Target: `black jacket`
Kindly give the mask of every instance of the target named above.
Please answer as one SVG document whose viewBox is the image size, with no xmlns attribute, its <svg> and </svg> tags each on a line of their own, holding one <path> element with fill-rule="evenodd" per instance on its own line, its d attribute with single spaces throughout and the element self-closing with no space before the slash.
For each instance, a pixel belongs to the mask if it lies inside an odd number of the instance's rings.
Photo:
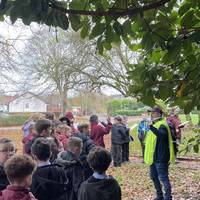
<svg viewBox="0 0 200 200">
<path fill-rule="evenodd" d="M 78 190 L 81 184 L 84 180 L 84 173 L 83 168 L 80 161 L 72 152 L 68 151 L 65 151 L 61 153 L 55 161 L 55 163 L 56 163 L 62 166 L 65 172 L 65 173 L 69 180 L 70 188 L 72 188 L 69 199 L 72 200 L 77 200 L 78 196 Z"/>
<path fill-rule="evenodd" d="M 3 167 L 3 166 L 0 165 L 0 191 L 5 189 L 9 184 L 9 182 L 5 173 L 5 171 Z"/>
<path fill-rule="evenodd" d="M 170 149 L 169 144 L 168 133 L 167 128 L 163 125 L 161 125 L 158 130 L 154 126 L 150 126 L 150 130 L 157 136 L 156 149 L 155 147 L 154 158 L 154 163 L 168 163 L 170 158 Z"/>
<path fill-rule="evenodd" d="M 108 178 L 110 179 L 102 179 L 104 180 L 97 179 L 92 176 L 87 180 L 88 181 L 83 182 L 81 186 L 79 191 L 78 200 L 121 200 L 121 191 L 120 187 L 118 183 L 114 178 L 110 177 Z"/>
<path fill-rule="evenodd" d="M 69 194 L 71 189 L 69 184 L 69 180 L 66 177 L 64 171 L 60 166 L 56 165 L 47 165 L 42 167 L 38 167 L 36 171 L 34 172 L 32 180 L 32 184 L 30 189 L 34 196 L 39 200 L 65 200 L 69 199 L 67 194 Z"/>
<path fill-rule="evenodd" d="M 126 127 L 127 126 L 125 126 L 122 124 L 113 124 L 112 128 L 111 137 L 111 142 L 114 144 L 123 144 L 129 142 L 129 132 Z"/>
<path fill-rule="evenodd" d="M 95 145 L 92 139 L 90 139 L 90 137 L 83 133 L 78 133 L 73 136 L 80 138 L 83 142 L 83 148 L 81 153 L 79 157 L 81 163 L 83 167 L 85 180 L 86 180 L 93 174 L 93 170 L 90 167 L 87 161 L 87 155 L 89 154 L 90 150 L 94 148 L 95 146 Z"/>
</svg>

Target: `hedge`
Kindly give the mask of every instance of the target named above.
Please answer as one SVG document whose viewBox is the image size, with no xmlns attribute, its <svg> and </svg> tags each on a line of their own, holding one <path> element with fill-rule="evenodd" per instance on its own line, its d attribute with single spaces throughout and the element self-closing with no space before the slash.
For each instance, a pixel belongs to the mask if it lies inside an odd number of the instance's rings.
<svg viewBox="0 0 200 200">
<path fill-rule="evenodd" d="M 30 115 L 24 114 L 25 115 L 20 114 L 22 115 L 11 115 L 1 116 L 0 114 L 0 127 L 4 127 L 17 126 L 22 126 L 24 122 L 28 119 Z"/>
<path fill-rule="evenodd" d="M 144 110 L 118 110 L 114 113 L 117 115 L 121 115 L 132 116 L 137 116 L 142 114 L 143 112 L 144 114 Z"/>
</svg>

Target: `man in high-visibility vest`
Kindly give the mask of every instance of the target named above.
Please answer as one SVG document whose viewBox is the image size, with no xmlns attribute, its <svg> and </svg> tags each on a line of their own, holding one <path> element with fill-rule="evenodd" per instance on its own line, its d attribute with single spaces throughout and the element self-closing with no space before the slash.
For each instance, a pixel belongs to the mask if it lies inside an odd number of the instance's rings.
<svg viewBox="0 0 200 200">
<path fill-rule="evenodd" d="M 156 106 L 149 110 L 151 113 L 151 122 L 149 122 L 149 130 L 146 135 L 145 142 L 145 147 L 144 162 L 150 166 L 150 176 L 154 184 L 156 191 L 157 196 L 154 200 L 172 200 L 171 187 L 170 181 L 169 179 L 168 172 L 169 164 L 175 161 L 174 152 L 174 150 L 172 138 L 170 130 L 166 120 L 163 116 L 163 112 L 161 108 L 160 108 Z M 163 184 L 165 193 L 163 194 L 161 183 Z"/>
</svg>

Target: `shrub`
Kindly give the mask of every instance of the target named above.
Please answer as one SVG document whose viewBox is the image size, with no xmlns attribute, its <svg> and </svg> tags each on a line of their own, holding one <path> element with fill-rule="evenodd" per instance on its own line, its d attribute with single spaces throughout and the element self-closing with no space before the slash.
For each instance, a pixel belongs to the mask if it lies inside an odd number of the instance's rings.
<svg viewBox="0 0 200 200">
<path fill-rule="evenodd" d="M 121 115 L 132 116 L 136 116 L 140 115 L 145 111 L 143 110 L 117 110 L 115 113 L 115 115 Z"/>
<path fill-rule="evenodd" d="M 22 124 L 28 119 L 30 115 L 28 114 L 23 114 L 17 115 L 17 114 L 15 115 L 7 115 L 3 116 L 5 115 L 0 116 L 0 127 L 18 126 L 24 125 Z"/>
</svg>

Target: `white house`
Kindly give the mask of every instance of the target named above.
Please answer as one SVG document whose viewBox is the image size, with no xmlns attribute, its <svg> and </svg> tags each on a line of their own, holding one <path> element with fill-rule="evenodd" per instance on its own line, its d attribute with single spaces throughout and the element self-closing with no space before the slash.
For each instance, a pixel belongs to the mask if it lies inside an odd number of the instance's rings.
<svg viewBox="0 0 200 200">
<path fill-rule="evenodd" d="M 9 103 L 9 113 L 21 113 L 28 112 L 32 113 L 37 112 L 47 112 L 47 104 L 43 99 L 36 95 L 30 92 L 27 92 L 22 95 L 17 97 Z"/>
</svg>

